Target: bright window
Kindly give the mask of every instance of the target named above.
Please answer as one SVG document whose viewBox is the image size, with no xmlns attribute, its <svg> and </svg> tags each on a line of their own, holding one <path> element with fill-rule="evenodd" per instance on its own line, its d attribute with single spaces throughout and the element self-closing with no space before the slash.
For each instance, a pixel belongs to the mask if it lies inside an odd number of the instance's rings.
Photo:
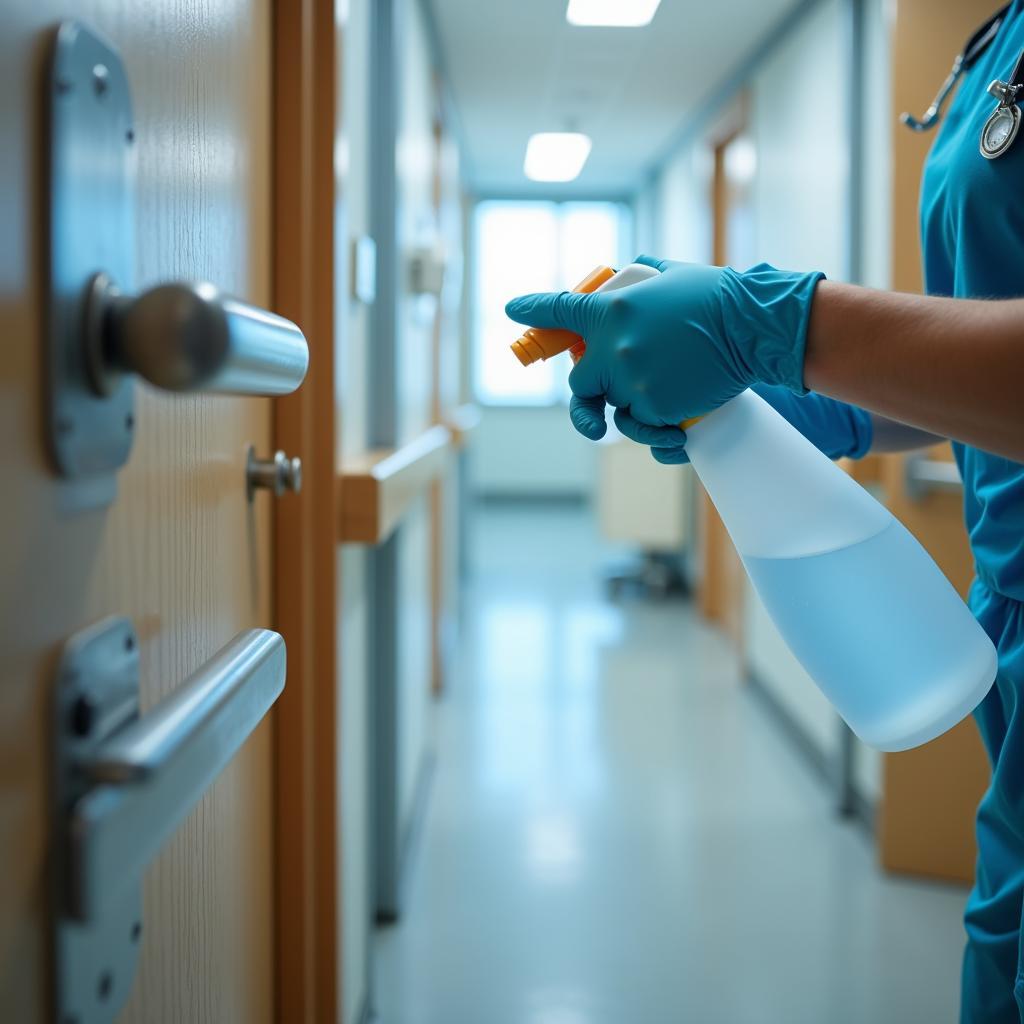
<svg viewBox="0 0 1024 1024">
<path fill-rule="evenodd" d="M 474 372 L 477 399 L 487 404 L 551 404 L 567 397 L 567 376 L 571 365 L 567 356 L 522 367 L 508 349 L 524 329 L 504 316 L 504 305 L 511 297 L 528 292 L 561 290 L 572 287 L 598 265 L 622 266 L 628 235 L 628 209 L 621 204 L 608 202 L 545 202 L 525 201 L 485 201 L 477 204 L 475 217 Z"/>
</svg>

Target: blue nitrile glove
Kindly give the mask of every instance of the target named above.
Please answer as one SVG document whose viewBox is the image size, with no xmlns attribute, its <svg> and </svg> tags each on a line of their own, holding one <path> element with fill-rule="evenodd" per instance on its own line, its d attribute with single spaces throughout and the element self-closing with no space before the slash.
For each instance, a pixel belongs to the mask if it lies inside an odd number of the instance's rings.
<svg viewBox="0 0 1024 1024">
<path fill-rule="evenodd" d="M 867 454 L 873 441 L 873 428 L 870 414 L 863 409 L 814 393 L 796 395 L 786 387 L 757 384 L 751 388 L 817 448 L 832 459 L 847 457 L 858 459 Z M 685 450 L 685 433 L 677 428 L 651 427 L 636 420 L 627 409 L 617 409 L 614 417 L 616 426 L 624 436 L 638 443 L 650 446 L 653 457 L 663 464 L 686 464 L 689 460 Z"/>
<path fill-rule="evenodd" d="M 629 410 L 637 421 L 654 426 L 670 426 L 712 410 L 756 382 L 779 384 L 803 394 L 803 358 L 811 301 L 821 273 L 787 273 L 762 264 L 742 273 L 731 269 L 665 261 L 643 256 L 636 261 L 660 269 L 660 276 L 608 293 L 542 293 L 518 297 L 505 306 L 509 318 L 536 327 L 563 327 L 584 336 L 587 350 L 568 380 L 576 399 L 569 410 L 576 429 L 593 440 L 605 433 L 604 403 Z"/>
<path fill-rule="evenodd" d="M 797 395 L 785 388 L 767 385 L 755 385 L 752 389 L 817 448 L 831 459 L 847 458 L 860 459 L 869 452 L 873 440 L 873 427 L 870 413 L 863 409 L 816 393 Z"/>
</svg>

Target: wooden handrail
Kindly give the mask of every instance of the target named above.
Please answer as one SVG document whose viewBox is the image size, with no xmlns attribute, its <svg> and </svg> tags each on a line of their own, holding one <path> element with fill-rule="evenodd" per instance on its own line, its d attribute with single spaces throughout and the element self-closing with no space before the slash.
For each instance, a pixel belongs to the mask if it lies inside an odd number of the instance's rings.
<svg viewBox="0 0 1024 1024">
<path fill-rule="evenodd" d="M 371 451 L 344 462 L 338 477 L 339 541 L 346 543 L 379 544 L 387 539 L 415 500 L 426 493 L 432 481 L 439 476 L 453 447 L 453 433 L 447 426 L 437 425 L 428 429 L 414 440 L 398 448 Z"/>
<path fill-rule="evenodd" d="M 480 407 L 472 403 L 467 403 L 450 410 L 443 418 L 445 423 L 453 435 L 453 442 L 456 449 L 461 449 L 467 444 L 468 436 L 479 424 L 481 417 Z"/>
</svg>

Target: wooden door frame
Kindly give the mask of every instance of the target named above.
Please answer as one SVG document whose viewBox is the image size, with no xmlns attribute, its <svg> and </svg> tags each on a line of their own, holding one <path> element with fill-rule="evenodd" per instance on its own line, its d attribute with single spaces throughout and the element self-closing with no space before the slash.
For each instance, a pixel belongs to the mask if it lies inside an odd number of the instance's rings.
<svg viewBox="0 0 1024 1024">
<path fill-rule="evenodd" d="M 303 461 L 303 492 L 277 503 L 275 521 L 275 620 L 288 645 L 288 680 L 276 713 L 276 918 L 277 1019 L 291 1022 L 337 1020 L 341 1009 L 339 786 L 336 533 L 335 382 L 335 185 L 334 146 L 339 87 L 335 0 L 275 0 L 273 56 L 274 92 L 273 158 L 274 308 L 302 326 L 310 346 L 310 370 L 303 389 L 275 403 L 275 445 Z"/>
<path fill-rule="evenodd" d="M 706 619 L 719 625 L 726 631 L 738 650 L 742 651 L 743 635 L 743 618 L 742 603 L 738 610 L 730 599 L 728 576 L 734 575 L 738 560 L 725 527 L 707 493 L 701 491 L 699 502 L 699 528 L 701 536 L 701 569 L 698 575 L 697 599 L 700 612 Z M 710 181 L 711 263 L 723 266 L 727 261 L 727 214 L 728 204 L 724 160 L 726 148 L 748 129 L 749 113 L 749 95 L 744 91 L 725 109 L 705 136 L 705 144 L 713 157 L 713 168 Z"/>
</svg>

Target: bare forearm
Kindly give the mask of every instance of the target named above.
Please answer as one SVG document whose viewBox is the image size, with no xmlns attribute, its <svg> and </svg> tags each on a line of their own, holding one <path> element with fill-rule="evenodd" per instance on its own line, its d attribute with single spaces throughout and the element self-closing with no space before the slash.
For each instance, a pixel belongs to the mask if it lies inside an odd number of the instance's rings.
<svg viewBox="0 0 1024 1024">
<path fill-rule="evenodd" d="M 1024 300 L 974 301 L 887 293 L 824 281 L 817 288 L 811 312 L 803 379 L 808 388 L 938 436 L 948 437 L 1024 462 Z"/>
</svg>

